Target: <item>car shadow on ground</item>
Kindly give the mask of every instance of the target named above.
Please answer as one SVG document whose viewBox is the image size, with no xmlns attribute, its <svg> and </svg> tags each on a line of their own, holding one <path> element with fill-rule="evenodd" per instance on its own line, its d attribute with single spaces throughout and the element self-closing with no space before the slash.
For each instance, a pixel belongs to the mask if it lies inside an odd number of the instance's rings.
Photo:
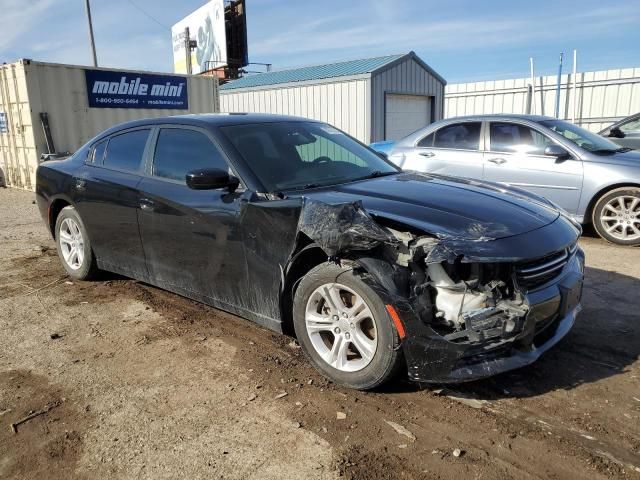
<svg viewBox="0 0 640 480">
<path fill-rule="evenodd" d="M 532 365 L 483 380 L 444 387 L 472 398 L 491 400 L 506 398 L 533 397 L 557 390 L 569 390 L 584 384 L 592 383 L 627 372 L 640 357 L 640 324 L 637 320 L 640 309 L 640 279 L 613 272 L 587 267 L 585 274 L 585 288 L 583 296 L 583 310 L 579 315 L 574 327 L 564 339 Z M 423 389 L 441 389 L 443 385 L 420 385 L 397 379 L 384 387 L 383 391 L 391 393 L 408 393 Z"/>
</svg>

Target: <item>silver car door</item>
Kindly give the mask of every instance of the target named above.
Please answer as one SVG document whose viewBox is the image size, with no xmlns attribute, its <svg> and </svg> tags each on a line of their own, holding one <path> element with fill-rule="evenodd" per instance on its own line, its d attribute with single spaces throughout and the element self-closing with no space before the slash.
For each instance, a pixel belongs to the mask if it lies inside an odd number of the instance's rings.
<svg viewBox="0 0 640 480">
<path fill-rule="evenodd" d="M 524 124 L 500 121 L 490 122 L 488 130 L 487 150 L 484 154 L 484 178 L 489 181 L 504 183 L 526 189 L 548 198 L 572 214 L 577 213 L 581 192 L 583 176 L 582 160 L 569 155 L 565 158 L 545 155 L 545 148 L 550 145 L 556 145 L 554 141 L 540 131 Z"/>
<path fill-rule="evenodd" d="M 480 145 L 482 121 L 468 121 L 466 122 L 454 123 L 446 125 L 419 140 L 413 148 L 406 151 L 402 169 L 411 170 L 455 176 L 482 179 L 483 173 L 483 157 Z"/>
</svg>

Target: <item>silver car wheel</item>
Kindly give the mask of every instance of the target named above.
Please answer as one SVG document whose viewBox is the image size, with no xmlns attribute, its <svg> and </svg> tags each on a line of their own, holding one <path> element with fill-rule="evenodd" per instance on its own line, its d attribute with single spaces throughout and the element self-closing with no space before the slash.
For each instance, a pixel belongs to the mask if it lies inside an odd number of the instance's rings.
<svg viewBox="0 0 640 480">
<path fill-rule="evenodd" d="M 64 261 L 73 270 L 77 270 L 82 267 L 84 260 L 84 241 L 82 233 L 78 224 L 73 218 L 67 218 L 62 221 L 58 232 L 60 247 Z"/>
<path fill-rule="evenodd" d="M 362 297 L 348 287 L 338 283 L 330 283 L 318 287 L 310 296 L 306 306 L 305 315 L 306 330 L 313 347 L 320 357 L 330 366 L 340 371 L 347 372 L 355 372 L 363 369 L 371 362 L 375 355 L 377 348 L 377 333 L 376 322 L 371 310 Z"/>
<path fill-rule="evenodd" d="M 628 195 L 622 195 L 609 200 L 604 206 L 599 220 L 603 229 L 611 236 L 619 240 L 636 240 L 640 238 L 640 198 Z"/>
</svg>

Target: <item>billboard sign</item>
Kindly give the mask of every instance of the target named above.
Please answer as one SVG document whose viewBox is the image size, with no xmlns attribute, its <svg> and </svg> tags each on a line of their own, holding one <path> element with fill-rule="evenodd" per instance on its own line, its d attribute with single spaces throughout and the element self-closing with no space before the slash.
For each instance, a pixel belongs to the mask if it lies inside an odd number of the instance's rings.
<svg viewBox="0 0 640 480">
<path fill-rule="evenodd" d="M 188 97 L 187 78 L 182 76 L 110 71 L 93 70 L 85 69 L 85 76 L 89 107 L 96 108 L 129 108 L 152 109 L 188 109 Z"/>
<path fill-rule="evenodd" d="M 5 112 L 0 112 L 0 133 L 8 133 L 8 125 L 7 116 Z"/>
<path fill-rule="evenodd" d="M 210 69 L 222 67 L 227 64 L 227 54 L 224 6 L 223 0 L 211 0 L 172 27 L 172 39 L 174 62 L 174 73 L 187 73 L 187 67 L 185 45 L 185 28 L 189 27 L 190 39 L 197 41 L 197 47 L 191 53 L 192 74 L 198 74 Z"/>
</svg>

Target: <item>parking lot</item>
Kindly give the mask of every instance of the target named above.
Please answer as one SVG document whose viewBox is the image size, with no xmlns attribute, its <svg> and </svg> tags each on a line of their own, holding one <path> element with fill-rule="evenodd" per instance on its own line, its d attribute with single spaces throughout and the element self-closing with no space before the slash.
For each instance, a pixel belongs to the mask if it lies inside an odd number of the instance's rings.
<svg viewBox="0 0 640 480">
<path fill-rule="evenodd" d="M 334 387 L 308 365 L 295 341 L 260 328 L 244 320 L 141 283 L 108 274 L 94 282 L 71 282 L 60 265 L 53 243 L 38 215 L 32 192 L 0 188 L 0 333 L 0 478 L 238 478 L 564 478 L 640 478 L 640 249 L 611 246 L 587 232 L 580 242 L 588 255 L 583 310 L 575 327 L 557 347 L 532 366 L 483 381 L 454 387 L 420 386 L 400 381 L 370 394 Z"/>
</svg>

